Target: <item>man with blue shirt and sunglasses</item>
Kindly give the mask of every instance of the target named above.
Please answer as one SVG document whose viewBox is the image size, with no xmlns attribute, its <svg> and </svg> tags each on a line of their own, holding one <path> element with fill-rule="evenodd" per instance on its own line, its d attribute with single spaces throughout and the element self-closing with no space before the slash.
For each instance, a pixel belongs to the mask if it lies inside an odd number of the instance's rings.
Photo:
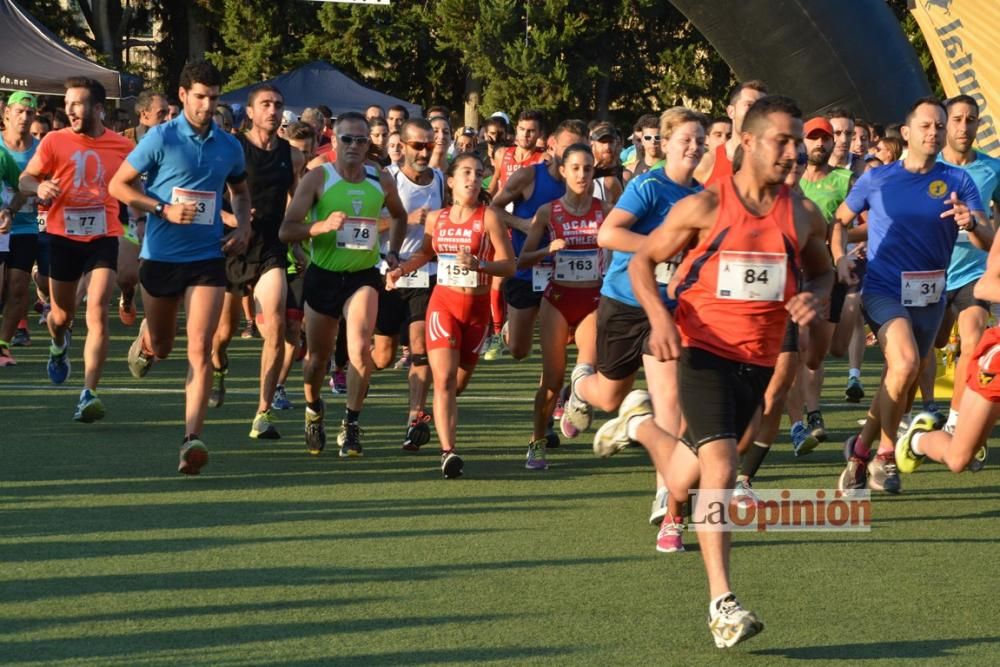
<svg viewBox="0 0 1000 667">
<path fill-rule="evenodd" d="M 155 358 L 165 358 L 173 348 L 179 306 L 183 303 L 186 313 L 189 369 L 186 385 L 185 435 L 180 452 L 179 472 L 195 476 L 208 461 L 208 452 L 200 437 L 212 381 L 212 338 L 220 318 L 226 283 L 225 255 L 243 253 L 251 237 L 250 216 L 251 203 L 243 150 L 237 140 L 212 122 L 222 83 L 221 73 L 208 62 L 189 63 L 181 72 L 179 94 L 183 109 L 176 119 L 151 129 L 113 177 L 109 189 L 113 197 L 148 214 L 140 274 L 146 317 L 128 353 L 129 369 L 136 378 L 146 375 Z M 223 243 L 222 194 L 227 187 L 238 227 Z M 145 193 L 139 187 L 141 173 L 147 175 Z"/>
</svg>

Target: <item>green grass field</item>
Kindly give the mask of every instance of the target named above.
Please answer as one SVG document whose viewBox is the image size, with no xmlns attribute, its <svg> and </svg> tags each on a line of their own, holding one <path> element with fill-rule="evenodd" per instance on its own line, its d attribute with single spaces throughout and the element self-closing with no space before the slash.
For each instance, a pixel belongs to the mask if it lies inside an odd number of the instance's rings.
<svg viewBox="0 0 1000 667">
<path fill-rule="evenodd" d="M 0 477 L 0 665 L 196 665 L 485 664 L 605 665 L 998 664 L 996 552 L 1000 539 L 1000 475 L 995 464 L 977 475 L 953 475 L 933 463 L 904 479 L 903 495 L 876 498 L 871 533 L 737 534 L 733 551 L 735 592 L 765 621 L 765 633 L 724 653 L 715 648 L 706 627 L 707 589 L 693 534 L 686 554 L 657 554 L 654 528 L 647 522 L 654 481 L 644 451 L 633 448 L 608 461 L 594 458 L 586 435 L 553 451 L 548 472 L 529 472 L 522 468 L 538 361 L 482 363 L 461 405 L 459 443 L 466 460 L 466 478 L 448 482 L 439 474 L 435 440 L 416 456 L 400 451 L 406 409 L 404 372 L 377 374 L 362 419 L 366 457 L 341 461 L 333 451 L 313 459 L 303 449 L 300 370 L 293 371 L 292 396 L 298 409 L 278 414 L 284 440 L 258 443 L 246 437 L 256 403 L 257 341 L 235 340 L 227 403 L 211 413 L 203 435 L 213 459 L 201 476 L 187 479 L 175 473 L 183 410 L 183 349 L 140 382 L 130 378 L 123 359 L 132 333 L 114 322 L 112 353 L 101 394 L 109 413 L 105 421 L 86 426 L 70 420 L 81 385 L 81 334 L 73 345 L 73 375 L 64 387 L 51 387 L 43 370 L 47 346 L 37 326 L 34 347 L 14 350 L 20 365 L 0 370 L 2 467 Z M 843 464 L 839 447 L 862 410 L 842 403 L 843 363 L 831 364 L 824 408 L 832 439 L 803 461 L 792 458 L 786 433 L 763 468 L 757 487 L 833 487 Z M 327 393 L 328 414 L 338 416 L 344 401 Z M 865 385 L 870 395 L 876 370 L 873 355 Z"/>
</svg>

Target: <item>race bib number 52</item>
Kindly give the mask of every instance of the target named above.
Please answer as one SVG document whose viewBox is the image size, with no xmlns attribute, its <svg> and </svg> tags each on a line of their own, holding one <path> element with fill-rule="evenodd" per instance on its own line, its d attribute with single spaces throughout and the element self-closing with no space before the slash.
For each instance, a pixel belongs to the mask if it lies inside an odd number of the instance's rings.
<svg viewBox="0 0 1000 667">
<path fill-rule="evenodd" d="M 784 301 L 787 256 L 783 253 L 769 253 L 724 251 L 720 253 L 717 283 L 717 297 L 723 299 L 754 301 Z"/>
</svg>

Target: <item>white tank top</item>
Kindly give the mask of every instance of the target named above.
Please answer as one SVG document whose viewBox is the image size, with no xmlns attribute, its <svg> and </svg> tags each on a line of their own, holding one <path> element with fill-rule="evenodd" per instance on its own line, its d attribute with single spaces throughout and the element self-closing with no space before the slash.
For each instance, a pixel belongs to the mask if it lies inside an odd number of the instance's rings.
<svg viewBox="0 0 1000 667">
<path fill-rule="evenodd" d="M 444 207 L 444 177 L 440 170 L 432 168 L 432 181 L 425 186 L 413 182 L 403 173 L 398 165 L 392 164 L 386 170 L 393 178 L 403 206 L 408 214 L 425 206 L 430 210 L 437 210 Z M 407 259 L 422 248 L 424 235 L 424 227 L 419 225 L 407 225 L 407 233 L 400 250 L 400 259 Z M 383 232 L 381 239 L 381 251 L 384 256 L 389 251 L 389 232 Z M 429 275 L 435 275 L 437 270 L 436 262 L 429 262 L 428 267 Z M 383 260 L 379 269 L 384 273 L 387 267 Z"/>
</svg>

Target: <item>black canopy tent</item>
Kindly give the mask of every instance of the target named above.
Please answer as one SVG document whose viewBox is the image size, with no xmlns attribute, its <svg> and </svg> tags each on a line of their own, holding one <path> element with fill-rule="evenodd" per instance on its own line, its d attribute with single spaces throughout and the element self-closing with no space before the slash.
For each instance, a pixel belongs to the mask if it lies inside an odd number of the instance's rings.
<svg viewBox="0 0 1000 667">
<path fill-rule="evenodd" d="M 298 114 L 307 107 L 326 105 L 337 115 L 349 111 L 364 111 L 367 106 L 376 104 L 384 108 L 398 104 L 407 108 L 411 117 L 422 116 L 422 107 L 366 87 L 346 75 L 329 63 L 322 61 L 315 61 L 263 82 L 275 85 L 282 93 L 286 108 Z M 245 104 L 250 91 L 260 82 L 228 92 L 222 96 L 221 101 L 228 104 Z"/>
<path fill-rule="evenodd" d="M 136 96 L 142 88 L 142 79 L 103 67 L 85 58 L 67 45 L 11 0 L 0 0 L 0 89 L 21 90 L 37 94 L 61 95 L 64 91 L 64 79 L 70 76 L 85 76 L 99 81 L 105 88 L 108 97 L 117 99 Z"/>
</svg>

